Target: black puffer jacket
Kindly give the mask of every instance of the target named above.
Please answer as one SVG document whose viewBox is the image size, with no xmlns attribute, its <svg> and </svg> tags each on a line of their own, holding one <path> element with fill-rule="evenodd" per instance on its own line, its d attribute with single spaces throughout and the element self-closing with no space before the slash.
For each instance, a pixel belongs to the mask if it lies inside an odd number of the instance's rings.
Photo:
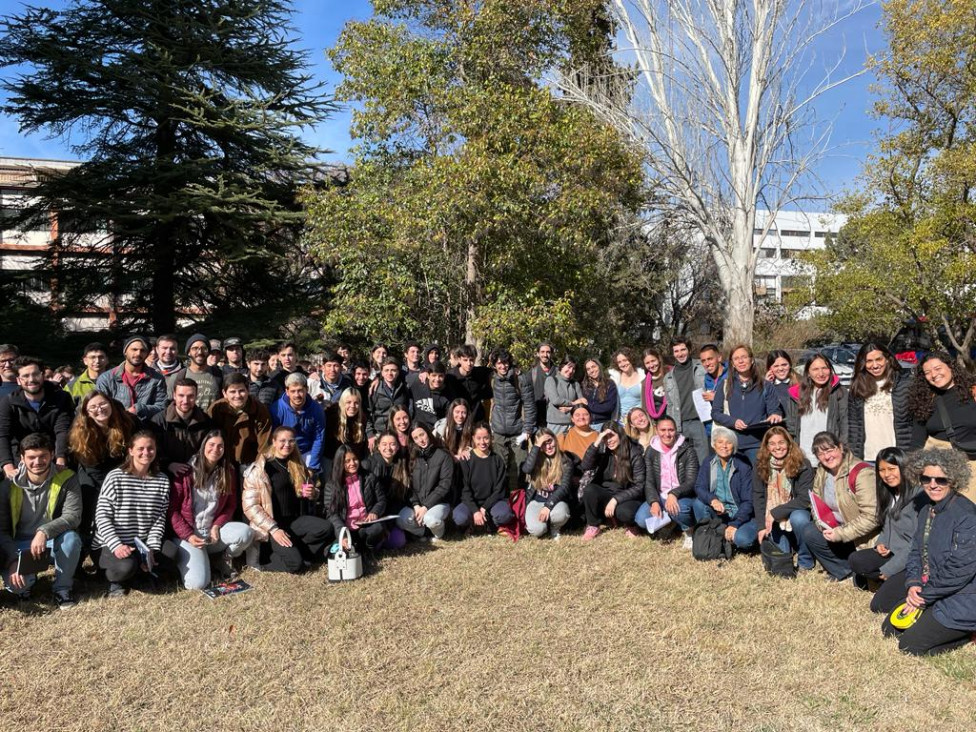
<svg viewBox="0 0 976 732">
<path fill-rule="evenodd" d="M 407 499 L 411 507 L 422 505 L 428 509 L 448 501 L 452 490 L 455 466 L 453 458 L 443 449 L 430 446 L 420 451 L 415 458 L 411 476 L 411 488 Z"/>
<path fill-rule="evenodd" d="M 914 422 L 908 408 L 908 396 L 913 379 L 912 375 L 908 370 L 901 369 L 897 373 L 891 393 L 896 442 L 895 446 L 907 451 L 919 446 L 913 438 L 914 430 Z M 875 456 L 865 456 L 863 452 L 865 440 L 864 401 L 850 393 L 848 412 L 848 441 L 851 451 L 857 458 L 873 460 Z"/>
<path fill-rule="evenodd" d="M 505 379 L 493 374 L 491 381 L 493 400 L 491 411 L 490 426 L 493 433 L 506 436 L 513 436 L 525 433 L 534 434 L 536 427 L 537 415 L 534 389 L 529 375 L 511 371 Z"/>
<path fill-rule="evenodd" d="M 369 397 L 367 427 L 367 435 L 371 437 L 379 434 L 387 429 L 390 415 L 395 406 L 409 407 L 409 397 L 403 380 L 398 378 L 394 385 L 392 393 L 388 392 L 386 385 L 380 382 Z"/>
<path fill-rule="evenodd" d="M 670 491 L 670 495 L 674 495 L 676 499 L 695 497 L 695 489 L 699 468 L 699 463 L 696 450 L 690 441 L 684 440 L 676 448 L 676 467 L 679 485 Z M 645 499 L 649 505 L 655 501 L 663 506 L 660 495 L 661 489 L 661 453 L 655 446 L 654 440 L 644 453 L 645 475 Z"/>
<path fill-rule="evenodd" d="M 323 505 L 328 513 L 327 517 L 333 526 L 337 538 L 343 527 L 347 527 L 346 516 L 348 509 L 348 498 L 345 486 L 338 486 L 331 480 L 327 483 L 323 499 Z M 372 513 L 380 517 L 386 513 L 387 499 L 385 492 L 381 484 L 372 473 L 360 469 L 359 475 L 363 500 L 368 513 Z"/>
<path fill-rule="evenodd" d="M 603 444 L 595 443 L 588 448 L 582 459 L 580 468 L 584 473 L 593 470 L 592 483 L 610 487 L 616 491 L 614 497 L 619 502 L 634 500 L 643 500 L 645 487 L 645 466 L 643 452 L 639 444 L 631 441 L 629 447 L 632 477 L 631 482 L 626 485 L 619 485 L 615 479 L 617 456 Z"/>
</svg>

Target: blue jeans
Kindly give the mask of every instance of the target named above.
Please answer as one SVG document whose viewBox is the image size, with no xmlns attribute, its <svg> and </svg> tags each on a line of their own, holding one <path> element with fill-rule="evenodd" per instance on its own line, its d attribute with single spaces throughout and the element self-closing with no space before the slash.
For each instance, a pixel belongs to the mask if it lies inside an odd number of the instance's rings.
<svg viewBox="0 0 976 732">
<path fill-rule="evenodd" d="M 796 550 L 798 566 L 802 569 L 812 569 L 815 565 L 815 560 L 805 541 L 804 534 L 805 527 L 811 523 L 812 519 L 809 511 L 799 509 L 793 511 L 788 517 L 793 531 L 784 531 L 779 526 L 779 522 L 774 520 L 771 535 L 772 540 L 785 552 Z"/>
<path fill-rule="evenodd" d="M 736 528 L 733 541 L 737 549 L 743 550 L 755 547 L 757 540 L 758 530 L 754 521 L 747 521 L 746 523 Z M 710 507 L 696 498 L 693 504 L 692 509 L 696 519 L 696 524 L 717 516 L 722 519 L 724 523 L 728 524 L 730 520 L 728 516 L 724 514 L 720 516 Z"/>
<path fill-rule="evenodd" d="M 803 528 L 802 536 L 811 553 L 816 557 L 827 572 L 836 580 L 843 580 L 850 576 L 852 572 L 848 559 L 851 554 L 857 549 L 853 542 L 829 542 L 815 523 L 811 522 Z"/>
<path fill-rule="evenodd" d="M 55 568 L 55 577 L 51 590 L 56 594 L 70 592 L 72 588 L 74 575 L 81 556 L 83 544 L 80 535 L 74 530 L 68 531 L 53 539 L 49 539 L 46 543 L 47 548 L 52 550 L 52 562 Z M 10 579 L 11 571 L 9 567 L 3 570 L 2 575 L 6 588 L 11 592 L 18 595 L 28 592 L 36 581 L 36 575 L 28 575 L 24 577 L 25 585 L 23 589 L 12 588 Z M 23 551 L 29 551 L 32 539 L 15 540 L 17 549 Z M 16 556 L 12 559 L 16 563 Z"/>
<path fill-rule="evenodd" d="M 678 498 L 679 510 L 679 514 L 670 518 L 683 530 L 687 530 L 693 528 L 696 523 L 693 513 L 693 504 L 696 499 L 690 498 Z M 638 528 L 646 531 L 647 520 L 651 517 L 651 509 L 649 504 L 645 501 L 639 508 L 635 518 L 635 522 Z"/>
</svg>

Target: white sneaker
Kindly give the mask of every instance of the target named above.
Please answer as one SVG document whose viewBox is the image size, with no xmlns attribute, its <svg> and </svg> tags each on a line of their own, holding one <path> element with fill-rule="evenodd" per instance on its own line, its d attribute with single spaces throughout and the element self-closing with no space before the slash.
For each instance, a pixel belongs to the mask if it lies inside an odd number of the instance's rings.
<svg viewBox="0 0 976 732">
<path fill-rule="evenodd" d="M 693 537 L 691 533 L 685 532 L 682 547 L 683 550 L 692 550 L 693 546 Z"/>
<path fill-rule="evenodd" d="M 550 528 L 550 534 L 551 540 L 556 542 L 560 541 L 561 537 L 560 531 L 556 529 Z"/>
</svg>

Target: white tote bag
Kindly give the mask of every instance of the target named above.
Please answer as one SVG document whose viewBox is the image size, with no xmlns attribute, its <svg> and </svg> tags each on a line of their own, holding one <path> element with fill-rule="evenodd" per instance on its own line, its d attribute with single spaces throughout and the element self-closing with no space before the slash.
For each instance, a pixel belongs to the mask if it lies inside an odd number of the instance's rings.
<svg viewBox="0 0 976 732">
<path fill-rule="evenodd" d="M 344 526 L 339 535 L 339 551 L 333 556 L 328 559 L 328 578 L 330 582 L 349 581 L 361 578 L 363 573 L 362 557 L 353 549 L 351 535 L 348 529 Z M 343 537 L 348 538 L 350 548 L 348 552 L 343 549 Z"/>
</svg>

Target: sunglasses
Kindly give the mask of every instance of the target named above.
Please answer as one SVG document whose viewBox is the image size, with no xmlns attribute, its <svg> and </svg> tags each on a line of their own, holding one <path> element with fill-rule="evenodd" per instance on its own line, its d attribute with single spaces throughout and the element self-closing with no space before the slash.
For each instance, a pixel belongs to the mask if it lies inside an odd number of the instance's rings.
<svg viewBox="0 0 976 732">
<path fill-rule="evenodd" d="M 932 476 L 923 474 L 919 477 L 922 485 L 935 483 L 934 484 L 940 487 L 946 487 L 949 483 L 949 478 L 942 476 Z"/>
</svg>

